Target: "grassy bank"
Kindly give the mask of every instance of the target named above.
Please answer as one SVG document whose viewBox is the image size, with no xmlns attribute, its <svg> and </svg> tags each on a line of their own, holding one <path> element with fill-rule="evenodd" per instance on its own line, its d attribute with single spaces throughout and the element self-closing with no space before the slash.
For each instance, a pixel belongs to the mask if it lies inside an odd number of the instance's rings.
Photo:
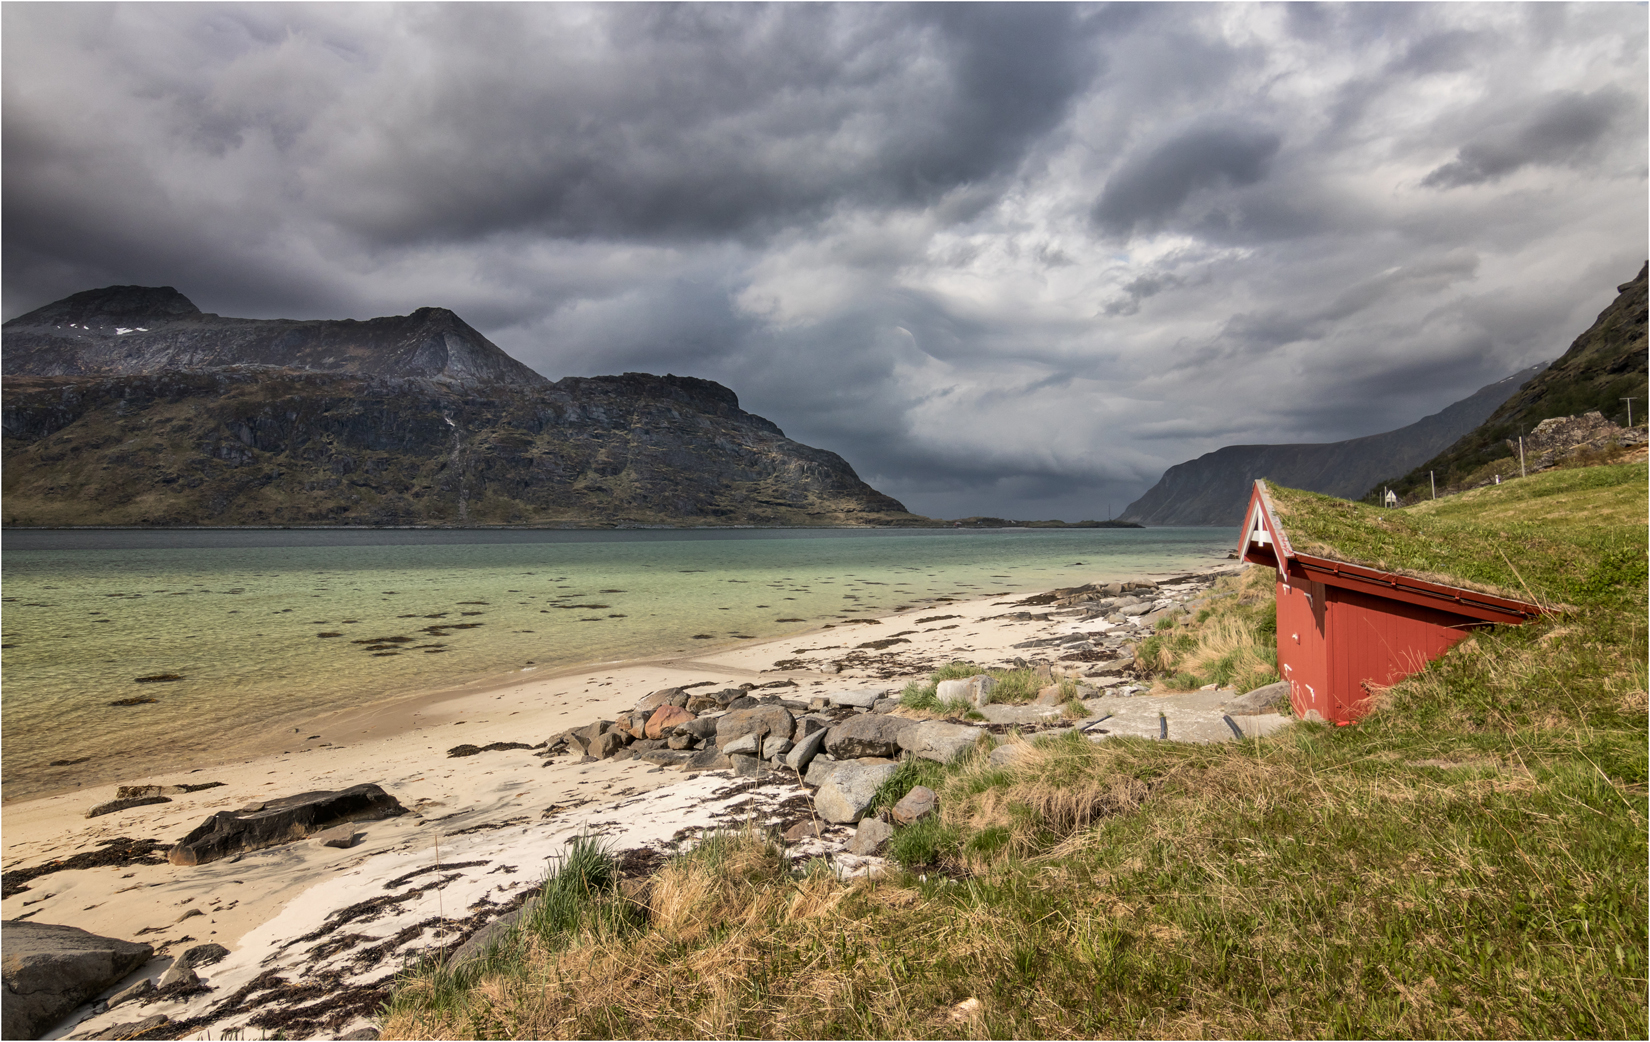
<svg viewBox="0 0 1650 1042">
<path fill-rule="evenodd" d="M 384 1037 L 830 1037 L 1387 1036 L 1644 1037 L 1646 1033 L 1646 468 L 1642 465 L 1556 472 L 1392 513 L 1279 491 L 1292 534 L 1369 560 L 1517 591 L 1565 609 L 1524 627 L 1484 630 L 1384 695 L 1376 711 L 1355 728 L 1300 724 L 1270 739 L 1215 746 L 1070 738 L 1041 742 L 1004 767 L 979 754 L 948 766 L 908 765 L 882 798 L 920 781 L 940 791 L 941 815 L 898 832 L 891 847 L 902 868 L 883 880 L 843 883 L 818 867 L 793 874 L 766 835 L 733 835 L 671 863 L 644 892 L 589 891 L 602 909 L 626 901 L 629 912 L 567 917 L 527 937 L 513 955 L 454 985 L 432 970 L 408 977 L 388 1014 Z"/>
</svg>

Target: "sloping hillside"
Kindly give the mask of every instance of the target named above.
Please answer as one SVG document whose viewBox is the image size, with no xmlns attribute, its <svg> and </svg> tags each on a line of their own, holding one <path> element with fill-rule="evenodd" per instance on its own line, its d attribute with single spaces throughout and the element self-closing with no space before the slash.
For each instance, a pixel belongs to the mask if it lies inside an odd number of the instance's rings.
<svg viewBox="0 0 1650 1042">
<path fill-rule="evenodd" d="M 1432 415 L 1397 430 L 1335 443 L 1228 446 L 1168 469 L 1155 487 L 1125 509 L 1120 519 L 1148 525 L 1239 525 L 1253 480 L 1263 477 L 1284 485 L 1342 497 L 1356 497 L 1375 480 L 1428 457 L 1480 423 L 1542 368 L 1536 365 L 1488 386 Z"/>
<path fill-rule="evenodd" d="M 1647 378 L 1647 284 L 1650 268 L 1648 262 L 1633 281 L 1618 286 L 1618 297 L 1557 361 L 1507 400 L 1479 426 L 1439 453 L 1405 473 L 1398 467 L 1389 471 L 1384 479 L 1372 482 L 1361 492 L 1372 492 L 1388 485 L 1404 497 L 1427 486 L 1432 471 L 1440 488 L 1465 483 L 1474 472 L 1501 458 L 1517 455 L 1507 442 L 1534 429 L 1543 420 L 1597 411 L 1619 424 L 1627 424 L 1627 396 L 1635 396 L 1634 424 L 1644 425 Z"/>
</svg>

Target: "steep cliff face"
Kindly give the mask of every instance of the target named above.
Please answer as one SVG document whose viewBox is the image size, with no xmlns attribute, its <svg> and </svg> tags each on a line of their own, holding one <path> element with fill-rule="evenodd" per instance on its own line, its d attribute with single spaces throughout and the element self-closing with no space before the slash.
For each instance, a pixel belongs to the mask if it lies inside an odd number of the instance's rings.
<svg viewBox="0 0 1650 1042">
<path fill-rule="evenodd" d="M 542 387 L 550 381 L 512 358 L 448 309 L 425 307 L 408 314 L 361 321 L 251 320 L 205 314 L 172 287 L 117 286 L 77 293 L 3 324 L 5 376 L 124 375 L 251 365 L 374 376 L 419 378 L 464 387 L 500 384 L 524 388 Z"/>
<path fill-rule="evenodd" d="M 173 290 L 118 287 L 69 297 L 4 325 L 3 518 L 7 525 L 364 524 L 904 524 L 924 521 L 861 481 L 842 457 L 789 440 L 775 424 L 742 410 L 734 392 L 708 380 L 640 374 L 549 381 L 514 361 L 449 312 L 437 308 L 370 322 L 261 322 L 204 316 Z"/>
<path fill-rule="evenodd" d="M 1152 489 L 1126 508 L 1120 519 L 1148 525 L 1240 525 L 1254 479 L 1265 478 L 1282 485 L 1348 498 L 1358 496 L 1382 475 L 1398 472 L 1433 454 L 1473 428 L 1544 368 L 1538 365 L 1490 385 L 1436 413 L 1398 430 L 1335 443 L 1228 446 L 1169 469 Z"/>
<path fill-rule="evenodd" d="M 1471 481 L 1475 471 L 1512 454 L 1507 442 L 1533 430 L 1544 420 L 1596 412 L 1620 425 L 1627 425 L 1627 395 L 1636 398 L 1633 421 L 1642 427 L 1646 413 L 1645 395 L 1650 369 L 1647 353 L 1647 325 L 1650 321 L 1650 266 L 1648 262 L 1632 281 L 1617 286 L 1618 296 L 1555 362 L 1508 399 L 1481 424 L 1405 474 L 1401 466 L 1387 470 L 1366 488 L 1374 492 L 1384 483 L 1405 497 L 1428 486 L 1430 470 L 1441 487 Z"/>
</svg>

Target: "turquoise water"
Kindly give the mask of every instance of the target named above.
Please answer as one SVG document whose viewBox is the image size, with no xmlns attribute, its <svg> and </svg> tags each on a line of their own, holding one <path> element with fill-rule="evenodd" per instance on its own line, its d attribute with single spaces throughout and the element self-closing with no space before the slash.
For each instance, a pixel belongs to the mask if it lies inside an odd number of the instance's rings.
<svg viewBox="0 0 1650 1042">
<path fill-rule="evenodd" d="M 3 563 L 3 759 L 0 776 L 8 800 L 102 776 L 188 763 L 318 712 L 515 673 L 669 653 L 704 653 L 739 642 L 798 633 L 828 622 L 935 602 L 1198 569 L 1225 555 L 1232 533 L 1208 529 L 1050 531 L 414 532 L 6 533 Z M 84 758 L 87 764 L 51 767 L 51 761 Z M 111 706 L 137 696 L 153 703 Z M 166 674 L 180 680 L 137 682 Z"/>
</svg>

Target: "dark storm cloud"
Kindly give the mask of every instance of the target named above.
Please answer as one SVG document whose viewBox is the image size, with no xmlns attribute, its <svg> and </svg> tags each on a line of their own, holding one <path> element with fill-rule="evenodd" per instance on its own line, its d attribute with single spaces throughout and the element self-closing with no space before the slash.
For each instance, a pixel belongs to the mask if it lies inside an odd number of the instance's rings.
<svg viewBox="0 0 1650 1042">
<path fill-rule="evenodd" d="M 1561 90 L 1543 99 L 1529 116 L 1506 128 L 1499 128 L 1461 147 L 1455 160 L 1432 171 L 1421 183 L 1425 187 L 1448 188 L 1475 185 L 1502 178 L 1528 165 L 1562 165 L 1586 159 L 1591 146 L 1609 131 L 1618 116 L 1630 106 L 1624 93 L 1614 88 L 1602 88 L 1590 94 Z"/>
<path fill-rule="evenodd" d="M 1202 189 L 1251 186 L 1266 176 L 1269 164 L 1281 145 L 1280 136 L 1263 128 L 1212 124 L 1192 128 L 1127 160 L 1108 181 L 1091 214 L 1097 225 L 1112 235 L 1128 236 L 1136 227 L 1155 228 L 1177 213 L 1194 193 Z"/>
<path fill-rule="evenodd" d="M 923 513 L 1083 519 L 1123 508 L 1171 465 L 1230 443 L 1339 440 L 1405 425 L 1520 367 L 1557 356 L 1644 260 L 1646 40 L 1642 8 L 1625 5 L 585 5 L 563 4 L 279 5 L 1 4 L 4 312 L 9 317 L 92 285 L 175 285 L 207 310 L 258 317 L 361 317 L 449 306 L 511 353 L 551 377 L 644 369 L 717 379 L 796 439 L 842 453 L 866 479 Z"/>
</svg>

